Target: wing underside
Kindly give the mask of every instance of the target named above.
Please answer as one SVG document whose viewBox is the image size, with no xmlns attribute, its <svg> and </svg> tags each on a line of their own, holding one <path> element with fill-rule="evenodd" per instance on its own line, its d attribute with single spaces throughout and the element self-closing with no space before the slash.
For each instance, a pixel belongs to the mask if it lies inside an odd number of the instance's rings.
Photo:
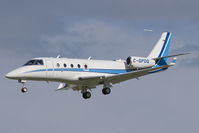
<svg viewBox="0 0 199 133">
<path fill-rule="evenodd" d="M 120 74 L 115 76 L 108 77 L 107 80 L 113 84 L 119 83 L 130 79 L 138 78 L 142 76 L 150 74 L 150 73 L 155 71 L 167 69 L 169 67 L 173 65 L 165 65 L 163 66 L 158 67 L 143 69 L 144 70 L 140 70 L 129 72 L 124 74 Z"/>
<path fill-rule="evenodd" d="M 81 90 L 85 88 L 86 86 L 86 89 L 91 89 L 96 88 L 96 86 L 106 83 L 115 84 L 128 80 L 141 77 L 142 76 L 155 72 L 160 70 L 164 70 L 173 65 L 171 65 L 171 64 L 169 65 L 165 65 L 157 67 L 150 68 L 139 70 L 133 71 L 126 73 L 122 74 L 118 74 L 106 77 L 104 76 L 85 77 L 79 77 L 79 84 L 76 85 L 72 87 L 73 86 L 69 87 L 72 88 L 74 90 Z M 64 88 L 59 88 L 59 90 L 66 90 L 66 88 L 62 87 Z M 63 84 L 62 86 L 64 86 Z"/>
</svg>

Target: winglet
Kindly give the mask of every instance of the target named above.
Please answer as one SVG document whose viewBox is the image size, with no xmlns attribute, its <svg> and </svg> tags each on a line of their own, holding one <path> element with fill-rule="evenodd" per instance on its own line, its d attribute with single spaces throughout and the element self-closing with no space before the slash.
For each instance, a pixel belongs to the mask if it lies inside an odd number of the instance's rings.
<svg viewBox="0 0 199 133">
<path fill-rule="evenodd" d="M 185 53 L 177 54 L 166 56 L 155 58 L 151 58 L 155 60 L 159 59 L 168 58 L 180 56 L 185 55 L 192 54 L 189 52 Z"/>
</svg>

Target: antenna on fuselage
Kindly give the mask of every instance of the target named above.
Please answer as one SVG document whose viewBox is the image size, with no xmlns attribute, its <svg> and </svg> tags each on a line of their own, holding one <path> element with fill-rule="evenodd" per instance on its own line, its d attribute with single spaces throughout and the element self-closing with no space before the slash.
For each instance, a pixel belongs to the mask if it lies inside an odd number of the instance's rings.
<svg viewBox="0 0 199 133">
<path fill-rule="evenodd" d="M 153 32 L 153 30 L 151 29 L 144 29 L 145 32 Z"/>
<path fill-rule="evenodd" d="M 60 58 L 60 54 L 58 54 L 56 58 Z"/>
</svg>

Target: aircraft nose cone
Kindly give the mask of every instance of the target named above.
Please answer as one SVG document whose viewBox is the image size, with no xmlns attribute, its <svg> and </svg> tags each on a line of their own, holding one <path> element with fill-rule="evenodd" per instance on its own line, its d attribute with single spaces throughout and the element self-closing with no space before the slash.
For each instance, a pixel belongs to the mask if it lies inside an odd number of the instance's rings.
<svg viewBox="0 0 199 133">
<path fill-rule="evenodd" d="M 6 74 L 5 77 L 9 79 L 18 79 L 20 77 L 20 73 L 18 71 L 14 70 L 15 71 L 12 71 Z"/>
<path fill-rule="evenodd" d="M 6 74 L 5 77 L 11 79 L 15 77 L 14 73 L 12 72 L 10 72 Z"/>
<path fill-rule="evenodd" d="M 24 74 L 24 68 L 20 68 L 16 69 L 6 74 L 5 77 L 9 79 L 13 79 L 17 80 L 23 78 Z"/>
</svg>

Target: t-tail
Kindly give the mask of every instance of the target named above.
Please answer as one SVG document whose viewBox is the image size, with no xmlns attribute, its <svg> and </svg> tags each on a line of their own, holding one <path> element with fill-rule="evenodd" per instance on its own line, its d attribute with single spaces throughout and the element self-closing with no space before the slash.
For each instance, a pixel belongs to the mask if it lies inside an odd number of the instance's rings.
<svg viewBox="0 0 199 133">
<path fill-rule="evenodd" d="M 177 55 L 178 56 L 190 54 L 191 53 L 182 53 L 178 54 L 168 55 L 169 51 L 170 44 L 171 42 L 172 34 L 169 32 L 164 32 L 159 40 L 156 44 L 147 58 L 150 59 L 151 59 L 155 60 L 157 68 L 159 66 L 168 65 L 167 60 L 167 58 L 175 57 L 169 65 L 175 65 L 177 57 L 176 59 Z"/>
<path fill-rule="evenodd" d="M 170 44 L 171 42 L 172 34 L 169 32 L 164 32 L 159 40 L 156 44 L 151 52 L 147 58 L 154 59 L 156 60 L 156 65 L 158 66 L 167 65 L 167 58 L 169 51 Z"/>
</svg>

